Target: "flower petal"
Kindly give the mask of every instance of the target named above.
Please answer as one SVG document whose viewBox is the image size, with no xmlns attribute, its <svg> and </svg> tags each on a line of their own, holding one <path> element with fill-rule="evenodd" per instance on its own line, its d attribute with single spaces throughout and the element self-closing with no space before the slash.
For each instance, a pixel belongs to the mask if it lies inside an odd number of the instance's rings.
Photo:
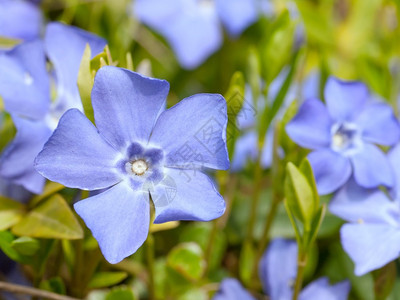
<svg viewBox="0 0 400 300">
<path fill-rule="evenodd" d="M 35 163 L 35 167 L 38 172 L 50 180 L 58 182 L 69 187 L 91 190 L 105 188 L 115 184 L 121 180 L 117 168 L 118 152 L 102 139 L 97 130 L 89 120 L 77 109 L 71 109 L 65 113 L 61 119 L 57 128 L 44 147 L 36 159 Z"/>
<path fill-rule="evenodd" d="M 318 191 L 321 195 L 329 194 L 329 193 L 333 192 L 340 187 L 349 179 L 352 172 L 351 164 L 349 159 L 329 149 L 324 149 L 322 150 L 318 150 L 313 152 L 308 155 L 308 158 L 313 169 L 314 175 L 316 180 Z"/>
<path fill-rule="evenodd" d="M 7 146 L 2 155 L 0 161 L 0 175 L 13 183 L 21 185 L 33 193 L 38 194 L 42 192 L 45 180 L 34 168 L 34 162 L 35 158 L 42 149 L 52 132 L 43 121 L 33 121 L 16 117 L 12 118 L 17 129 L 17 133 L 13 141 Z"/>
<path fill-rule="evenodd" d="M 52 22 L 47 25 L 45 39 L 45 45 L 47 54 L 55 69 L 57 84 L 57 97 L 55 105 L 57 110 L 63 112 L 71 108 L 83 109 L 77 84 L 79 70 L 82 58 L 86 45 L 90 45 L 92 57 L 103 51 L 106 44 L 105 40 L 95 35 L 76 27 L 67 25 L 57 22 Z"/>
<path fill-rule="evenodd" d="M 255 131 L 251 131 L 238 138 L 236 141 L 231 167 L 231 171 L 236 172 L 242 170 L 245 166 L 248 160 L 255 160 L 257 156 L 257 135 Z"/>
<path fill-rule="evenodd" d="M 187 3 L 183 5 L 184 11 L 180 10 L 179 14 L 175 15 L 173 19 L 169 19 L 169 23 L 164 23 L 164 29 L 161 33 L 166 37 L 177 56 L 179 63 L 186 69 L 194 69 L 204 62 L 208 57 L 220 48 L 223 40 L 219 22 L 215 8 L 209 7 L 206 2 L 204 6 L 197 1 L 194 3 Z"/>
<path fill-rule="evenodd" d="M 324 94 L 328 111 L 335 121 L 351 121 L 353 117 L 359 114 L 363 107 L 367 99 L 369 94 L 366 85 L 360 82 L 350 81 L 343 81 L 333 77 L 330 77 L 327 82 L 325 87 Z"/>
<path fill-rule="evenodd" d="M 395 196 L 392 198 L 396 198 L 400 199 L 400 168 L 396 167 L 400 165 L 400 143 L 399 143 L 393 147 L 388 153 L 387 156 L 392 167 L 394 174 L 395 179 L 393 188 L 392 192 Z"/>
<path fill-rule="evenodd" d="M 255 299 L 241 284 L 237 279 L 233 278 L 227 278 L 222 281 L 219 288 L 218 292 L 214 295 L 213 300 L 253 300 Z"/>
<path fill-rule="evenodd" d="M 0 36 L 11 38 L 26 40 L 32 40 L 39 37 L 41 25 L 42 25 L 42 17 L 40 9 L 33 4 L 27 1 L 3 0 L 0 3 Z"/>
<path fill-rule="evenodd" d="M 155 219 L 154 223 L 161 223 L 179 220 L 208 221 L 221 217 L 225 210 L 225 201 L 217 191 L 212 181 L 208 176 L 197 170 L 184 170 L 165 168 L 165 175 L 164 180 L 154 186 L 149 187 L 156 211 Z"/>
<path fill-rule="evenodd" d="M 103 254 L 107 261 L 113 264 L 118 263 L 126 257 L 136 252 L 146 239 L 148 234 L 150 219 L 150 210 L 148 194 L 141 192 L 134 192 L 125 182 L 121 182 L 104 192 L 92 197 L 85 199 L 74 204 L 75 210 L 85 222 L 88 227 L 97 241 Z"/>
<path fill-rule="evenodd" d="M 97 72 L 92 92 L 92 101 L 96 125 L 101 134 L 117 149 L 124 149 L 134 142 L 141 142 L 146 143 L 149 139 L 152 130 L 160 112 L 164 110 L 165 104 L 169 89 L 169 85 L 167 81 L 145 77 L 137 73 L 128 70 L 110 66 L 105 66 Z"/>
<path fill-rule="evenodd" d="M 166 154 L 166 166 L 182 168 L 193 168 L 197 166 L 218 169 L 229 169 L 229 159 L 226 146 L 227 109 L 225 100 L 221 95 L 215 94 L 197 94 L 181 101 L 176 105 L 162 113 L 157 121 L 150 139 L 150 143 L 153 143 L 164 150 Z"/>
<path fill-rule="evenodd" d="M 258 17 L 257 8 L 257 4 L 255 0 L 215 0 L 216 8 L 219 16 L 222 22 L 226 28 L 229 34 L 234 37 L 238 36 L 249 26 L 256 21 Z"/>
<path fill-rule="evenodd" d="M 286 131 L 290 138 L 302 147 L 313 149 L 317 149 L 329 147 L 331 140 L 330 132 L 331 132 L 332 121 L 324 104 L 317 99 L 307 99 L 301 106 L 297 114 L 286 126 Z"/>
<path fill-rule="evenodd" d="M 378 189 L 366 189 L 358 185 L 352 177 L 334 196 L 330 202 L 329 208 L 332 213 L 350 222 L 357 222 L 361 220 L 368 222 L 387 222 L 396 211 L 398 211 L 397 203 L 390 201 L 384 193 Z"/>
<path fill-rule="evenodd" d="M 42 119 L 48 111 L 50 106 L 50 96 L 49 81 L 46 69 L 46 60 L 42 42 L 36 41 L 23 43 L 6 52 L 0 53 L 0 96 L 3 98 L 6 110 L 11 113 L 37 119 Z"/>
<path fill-rule="evenodd" d="M 398 120 L 397 120 L 391 107 L 384 103 L 378 102 L 367 104 L 355 121 L 362 130 L 362 136 L 366 141 L 383 145 L 390 146 L 394 144 L 399 141 L 400 137 L 400 129 Z"/>
<path fill-rule="evenodd" d="M 374 145 L 365 142 L 361 151 L 355 154 L 350 158 L 352 162 L 354 169 L 354 176 L 357 183 L 362 186 L 366 188 L 373 188 L 382 185 L 389 187 L 393 186 L 394 182 L 394 176 L 393 171 L 388 159 L 382 151 Z"/>
<path fill-rule="evenodd" d="M 299 296 L 299 300 L 321 299 L 326 300 L 347 300 L 349 292 L 350 292 L 351 286 L 349 281 L 343 281 L 331 286 L 327 277 L 323 277 L 312 282 L 305 287 L 301 292 Z"/>
<path fill-rule="evenodd" d="M 259 266 L 259 272 L 265 293 L 269 296 L 271 300 L 290 299 L 292 294 L 292 282 L 295 280 L 297 272 L 297 245 L 295 241 L 278 238 L 272 241 L 261 259 Z"/>
<path fill-rule="evenodd" d="M 398 257 L 400 253 L 400 231 L 398 226 L 394 227 L 384 224 L 373 224 L 364 223 L 360 224 L 346 224 L 341 227 L 341 241 L 344 249 L 353 261 L 355 264 L 355 274 L 359 276 L 363 275 L 373 270 L 380 268 Z"/>
</svg>

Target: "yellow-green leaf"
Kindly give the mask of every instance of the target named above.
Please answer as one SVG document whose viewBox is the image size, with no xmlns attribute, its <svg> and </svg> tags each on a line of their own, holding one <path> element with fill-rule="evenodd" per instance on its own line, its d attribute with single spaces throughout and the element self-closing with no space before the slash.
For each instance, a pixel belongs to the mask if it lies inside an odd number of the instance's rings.
<svg viewBox="0 0 400 300">
<path fill-rule="evenodd" d="M 18 202 L 8 198 L 1 196 L 0 197 L 0 230 L 4 230 L 9 228 L 15 224 L 18 223 L 25 213 L 25 206 L 22 204 Z"/>
</svg>

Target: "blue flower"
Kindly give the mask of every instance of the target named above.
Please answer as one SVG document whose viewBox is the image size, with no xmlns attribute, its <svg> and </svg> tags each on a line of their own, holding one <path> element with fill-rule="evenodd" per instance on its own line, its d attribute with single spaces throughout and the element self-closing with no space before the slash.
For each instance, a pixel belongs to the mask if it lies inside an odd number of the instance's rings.
<svg viewBox="0 0 400 300">
<path fill-rule="evenodd" d="M 37 40 L 23 43 L 10 50 L 0 54 L 0 94 L 4 101 L 5 108 L 12 116 L 17 132 L 15 138 L 6 148 L 0 158 L 0 176 L 15 184 L 21 185 L 33 193 L 41 193 L 45 182 L 44 178 L 34 170 L 33 163 L 35 158 L 57 125 L 58 120 L 67 109 L 74 107 L 83 110 L 76 82 L 80 64 L 86 43 L 90 44 L 93 54 L 101 52 L 106 43 L 103 39 L 71 26 L 67 26 L 60 23 L 50 23 L 47 27 L 44 42 Z M 56 82 L 57 98 L 51 104 L 50 93 L 50 79 Z M 54 68 L 54 72 L 48 73 L 46 67 L 46 57 L 50 60 Z"/>
<path fill-rule="evenodd" d="M 0 0 L 0 37 L 4 37 L 25 40 L 32 40 L 39 37 L 42 24 L 42 15 L 38 7 L 28 1 L 20 0 Z"/>
<path fill-rule="evenodd" d="M 296 279 L 297 273 L 297 245 L 295 241 L 277 238 L 271 241 L 269 246 L 262 258 L 259 265 L 259 273 L 264 292 L 268 295 L 270 300 L 288 300 L 292 299 L 293 289 L 293 285 Z M 330 285 L 328 278 L 322 277 L 312 282 L 301 291 L 299 296 L 299 300 L 312 300 L 316 299 L 333 300 L 343 300 L 347 299 L 350 289 L 350 283 L 347 281 L 340 282 L 334 285 Z M 226 279 L 221 283 L 220 290 L 212 300 L 236 300 L 246 299 L 250 300 L 255 299 L 241 285 L 236 279 Z"/>
<path fill-rule="evenodd" d="M 342 188 L 335 195 L 330 204 L 330 211 L 340 217 L 349 222 L 341 227 L 341 242 L 344 249 L 355 264 L 355 275 L 362 275 L 379 268 L 394 260 L 400 256 L 400 206 L 398 189 L 400 186 L 400 170 L 395 168 L 396 185 L 395 190 L 391 193 L 396 197 L 394 201 L 390 199 L 380 189 L 366 189 L 360 186 L 352 179 Z M 398 166 L 400 162 L 400 144 L 399 144 L 389 152 L 389 159 L 393 165 Z"/>
<path fill-rule="evenodd" d="M 399 124 L 390 106 L 382 102 L 374 101 L 368 101 L 369 96 L 367 88 L 364 84 L 357 82 L 346 82 L 330 77 L 327 82 L 324 93 L 326 102 L 326 106 L 318 99 L 312 98 L 305 101 L 292 121 L 287 125 L 286 130 L 289 136 L 300 146 L 314 150 L 308 156 L 314 172 L 318 188 L 319 194 L 327 194 L 333 192 L 345 183 L 353 173 L 357 183 L 366 188 L 370 188 L 384 185 L 389 187 L 393 185 L 393 171 L 386 156 L 375 144 L 389 146 L 394 144 L 400 139 L 400 131 Z"/>
<path fill-rule="evenodd" d="M 155 224 L 176 220 L 191 220 L 206 221 L 217 218 L 224 213 L 225 203 L 208 176 L 203 173 L 202 169 L 229 169 L 229 162 L 226 147 L 226 131 L 227 120 L 226 103 L 222 96 L 214 94 L 199 94 L 185 99 L 170 109 L 165 110 L 166 99 L 169 89 L 169 83 L 163 80 L 148 78 L 124 69 L 107 66 L 100 69 L 96 75 L 92 93 L 92 101 L 96 123 L 96 128 L 79 110 L 73 109 L 66 112 L 61 119 L 57 128 L 36 159 L 36 169 L 45 177 L 70 187 L 88 190 L 108 189 L 102 193 L 76 203 L 74 208 L 91 230 L 107 260 L 112 263 L 116 263 L 135 252 L 145 240 L 148 233 L 150 218 L 150 196 L 155 206 Z"/>
<path fill-rule="evenodd" d="M 184 68 L 191 69 L 195 68 L 201 64 L 213 53 L 220 48 L 223 39 L 220 24 L 220 20 L 226 28 L 230 35 L 234 36 L 238 36 L 250 25 L 255 22 L 258 17 L 257 4 L 257 0 L 171 0 L 167 1 L 163 0 L 136 0 L 133 8 L 138 19 L 158 32 L 166 38 L 175 52 L 180 63 Z"/>
</svg>

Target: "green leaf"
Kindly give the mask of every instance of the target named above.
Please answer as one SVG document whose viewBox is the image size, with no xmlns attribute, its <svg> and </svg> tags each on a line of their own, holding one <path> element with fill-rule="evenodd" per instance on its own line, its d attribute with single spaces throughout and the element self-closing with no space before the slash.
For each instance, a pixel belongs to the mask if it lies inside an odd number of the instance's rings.
<svg viewBox="0 0 400 300">
<path fill-rule="evenodd" d="M 287 170 L 285 181 L 285 194 L 287 201 L 288 207 L 295 217 L 299 219 L 304 224 L 306 231 L 308 230 L 315 212 L 314 207 L 313 191 L 308 182 L 306 178 L 299 170 L 295 165 L 290 162 L 287 165 L 286 172 Z"/>
<path fill-rule="evenodd" d="M 118 287 L 116 288 L 115 288 L 107 294 L 105 300 L 135 300 L 135 297 L 132 290 L 130 288 L 126 287 Z"/>
<path fill-rule="evenodd" d="M 0 36 L 0 48 L 12 48 L 18 44 L 21 43 L 21 40 L 9 38 L 9 37 Z"/>
<path fill-rule="evenodd" d="M 10 258 L 15 261 L 25 264 L 27 264 L 31 262 L 29 257 L 27 257 L 21 254 L 12 247 L 12 242 L 13 242 L 15 238 L 11 232 L 7 231 L 0 231 L 0 249 Z"/>
<path fill-rule="evenodd" d="M 93 86 L 94 80 L 91 69 L 91 50 L 89 44 L 86 45 L 82 58 L 79 70 L 77 83 L 84 110 L 85 114 L 90 121 L 94 122 L 94 113 L 93 108 L 91 102 L 91 91 Z"/>
<path fill-rule="evenodd" d="M 54 277 L 47 280 L 43 280 L 40 284 L 40 289 L 46 290 L 52 292 L 63 295 L 67 294 L 66 293 L 66 288 L 62 278 L 58 277 Z"/>
<path fill-rule="evenodd" d="M 302 239 L 302 237 L 299 229 L 294 216 L 290 208 L 289 209 L 288 201 L 286 198 L 284 201 L 284 205 L 286 209 L 287 213 L 293 228 L 295 232 L 295 235 L 298 245 L 301 245 Z"/>
<path fill-rule="evenodd" d="M 97 288 L 102 288 L 111 286 L 119 283 L 125 279 L 127 278 L 128 274 L 125 272 L 99 272 L 94 274 L 88 285 L 89 287 L 94 289 Z"/>
<path fill-rule="evenodd" d="M 17 235 L 41 238 L 70 239 L 79 239 L 83 238 L 83 231 L 79 223 L 71 209 L 65 200 L 58 193 L 43 202 L 31 211 L 28 214 L 28 215 L 12 228 L 12 232 Z"/>
<path fill-rule="evenodd" d="M 197 288 L 192 288 L 183 294 L 178 297 L 177 300 L 190 300 L 194 299 L 199 300 L 208 300 L 209 298 L 207 292 L 201 289 Z"/>
<path fill-rule="evenodd" d="M 203 275 L 205 270 L 206 264 L 203 256 L 203 252 L 198 244 L 194 243 L 183 243 L 173 248 L 168 255 L 167 260 L 167 265 L 179 273 L 187 279 L 192 281 L 196 281 L 200 279 Z"/>
<path fill-rule="evenodd" d="M 260 91 L 260 85 L 261 71 L 260 58 L 257 49 L 253 46 L 251 46 L 249 51 L 248 60 L 247 76 L 252 92 L 252 96 L 255 101 L 254 100 L 255 104 L 259 97 Z"/>
<path fill-rule="evenodd" d="M 299 169 L 306 178 L 307 179 L 309 184 L 312 189 L 314 202 L 314 210 L 316 211 L 319 207 L 320 203 L 319 202 L 319 196 L 315 179 L 313 171 L 310 163 L 308 159 L 304 158 L 301 163 Z"/>
<path fill-rule="evenodd" d="M 30 203 L 30 207 L 34 207 L 35 206 L 43 200 L 59 191 L 63 189 L 64 187 L 63 185 L 58 183 L 49 181 L 45 186 L 43 192 L 39 195 L 35 195 L 37 196 L 33 197 Z"/>
<path fill-rule="evenodd" d="M 374 282 L 375 300 L 384 300 L 388 297 L 392 290 L 395 283 L 397 271 L 396 268 L 396 264 L 394 260 L 383 267 L 377 270 L 373 271 Z"/>
<path fill-rule="evenodd" d="M 311 227 L 309 241 L 306 241 L 307 244 L 305 245 L 306 247 L 312 244 L 315 240 L 317 236 L 318 232 L 320 228 L 325 215 L 326 210 L 326 206 L 324 203 L 317 212 L 312 222 Z"/>
<path fill-rule="evenodd" d="M 22 237 L 15 239 L 11 244 L 12 248 L 16 250 L 19 253 L 23 255 L 30 256 L 36 254 L 40 247 L 40 244 L 38 240 L 28 237 Z"/>
<path fill-rule="evenodd" d="M 15 224 L 19 222 L 25 213 L 25 206 L 22 204 L 18 202 L 8 198 L 1 196 L 0 197 L 0 230 L 4 230 L 9 228 Z"/>
</svg>

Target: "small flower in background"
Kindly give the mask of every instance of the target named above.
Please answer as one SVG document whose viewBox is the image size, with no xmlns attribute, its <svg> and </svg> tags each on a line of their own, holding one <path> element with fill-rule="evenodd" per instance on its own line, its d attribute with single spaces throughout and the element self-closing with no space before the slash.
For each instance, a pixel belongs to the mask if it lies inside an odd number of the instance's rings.
<svg viewBox="0 0 400 300">
<path fill-rule="evenodd" d="M 366 188 L 371 188 L 383 185 L 390 187 L 394 184 L 393 171 L 385 155 L 374 143 L 386 146 L 394 145 L 400 139 L 400 131 L 399 124 L 390 106 L 382 102 L 369 100 L 369 94 L 366 86 L 359 82 L 346 82 L 330 77 L 327 82 L 324 93 L 326 102 L 326 106 L 318 99 L 312 98 L 305 101 L 292 121 L 287 125 L 286 130 L 291 139 L 301 146 L 314 150 L 308 156 L 314 172 L 318 188 L 319 194 L 327 194 L 333 192 L 345 183 L 353 173 L 357 183 Z"/>
<path fill-rule="evenodd" d="M 177 220 L 187 220 L 208 221 L 219 217 L 225 212 L 225 202 L 208 176 L 203 173 L 202 169 L 229 169 L 229 162 L 226 143 L 227 107 L 223 97 L 216 94 L 199 94 L 185 99 L 170 109 L 165 110 L 166 98 L 169 91 L 169 85 L 166 81 L 145 77 L 125 69 L 114 67 L 102 67 L 96 75 L 92 93 L 92 101 L 97 129 L 79 110 L 72 109 L 65 113 L 54 133 L 36 159 L 36 169 L 45 177 L 71 187 L 89 190 L 108 188 L 105 192 L 76 203 L 74 207 L 90 229 L 97 240 L 104 256 L 111 263 L 116 263 L 135 252 L 143 243 L 147 237 L 150 220 L 150 196 L 155 206 L 155 224 Z"/>
<path fill-rule="evenodd" d="M 400 143 L 388 153 L 388 157 L 395 171 L 395 180 L 396 184 L 391 192 L 395 199 L 393 202 L 385 193 L 378 189 L 366 189 L 360 186 L 352 179 L 342 188 L 336 193 L 329 206 L 331 212 L 349 222 L 341 227 L 341 242 L 344 249 L 355 264 L 355 274 L 360 276 L 377 269 L 398 258 L 400 254 L 400 200 L 399 196 L 400 178 L 400 171 L 398 167 L 400 163 Z"/>
<path fill-rule="evenodd" d="M 33 161 L 55 128 L 61 115 L 68 109 L 74 107 L 82 110 L 82 106 L 77 85 L 78 72 L 82 56 L 87 42 L 91 47 L 93 55 L 102 51 L 106 43 L 103 39 L 75 27 L 64 25 L 60 23 L 48 23 L 44 41 L 38 40 L 23 43 L 8 51 L 0 53 L 0 95 L 3 99 L 6 111 L 10 113 L 12 117 L 17 130 L 16 136 L 3 152 L 0 158 L 0 176 L 12 183 L 21 185 L 28 190 L 34 193 L 41 193 L 45 182 L 44 178 L 33 169 Z M 50 97 L 50 80 L 55 82 L 58 96 L 52 104 Z M 46 67 L 46 57 L 50 60 L 55 72 L 48 73 Z"/>
<path fill-rule="evenodd" d="M 170 44 L 176 54 L 179 61 L 182 66 L 187 69 L 193 69 L 201 64 L 213 53 L 221 47 L 223 39 L 220 23 L 224 25 L 230 35 L 234 37 L 238 36 L 249 26 L 257 20 L 258 16 L 258 1 L 254 0 L 166 0 L 136 0 L 134 3 L 134 12 L 138 19 L 164 36 Z"/>
<path fill-rule="evenodd" d="M 29 1 L 19 0 L 0 0 L 0 37 L 25 40 L 32 40 L 39 37 L 42 26 L 43 25 L 42 14 L 38 7 Z"/>
<path fill-rule="evenodd" d="M 270 300 L 288 300 L 292 299 L 293 287 L 297 273 L 297 244 L 295 241 L 278 238 L 272 240 L 268 248 L 261 259 L 259 266 L 259 274 L 264 291 Z M 343 300 L 347 299 L 350 289 L 350 283 L 346 280 L 330 286 L 328 278 L 322 277 L 308 284 L 301 292 L 299 296 L 299 300 L 323 299 L 326 300 Z M 221 284 L 220 289 L 214 297 L 214 300 L 254 299 L 241 285 L 236 279 L 225 279 Z"/>
</svg>

